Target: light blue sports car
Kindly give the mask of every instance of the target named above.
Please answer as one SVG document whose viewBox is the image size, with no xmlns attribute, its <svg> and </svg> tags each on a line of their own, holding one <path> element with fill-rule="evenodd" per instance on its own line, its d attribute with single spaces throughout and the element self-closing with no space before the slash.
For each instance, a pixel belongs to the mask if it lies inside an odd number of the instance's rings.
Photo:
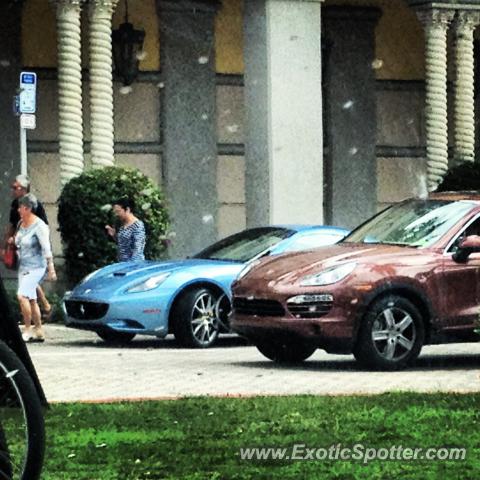
<svg viewBox="0 0 480 480">
<path fill-rule="evenodd" d="M 100 269 L 87 276 L 70 292 L 65 295 L 66 326 L 94 331 L 106 342 L 128 342 L 137 334 L 152 335 L 162 338 L 172 332 L 182 346 L 205 348 L 213 345 L 221 332 L 229 332 L 228 315 L 230 311 L 231 285 L 241 270 L 250 262 L 262 256 L 315 248 L 336 243 L 349 232 L 345 229 L 326 226 L 268 226 L 248 229 L 218 241 L 193 257 L 182 260 L 130 262 L 118 263 Z"/>
</svg>

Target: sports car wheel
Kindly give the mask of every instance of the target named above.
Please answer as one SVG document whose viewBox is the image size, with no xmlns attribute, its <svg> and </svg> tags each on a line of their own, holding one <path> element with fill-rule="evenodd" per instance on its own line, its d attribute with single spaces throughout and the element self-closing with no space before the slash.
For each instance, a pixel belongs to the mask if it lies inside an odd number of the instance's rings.
<svg viewBox="0 0 480 480">
<path fill-rule="evenodd" d="M 127 344 L 135 337 L 134 333 L 119 332 L 113 331 L 108 331 L 104 330 L 106 331 L 97 332 L 98 336 L 108 344 Z"/>
<path fill-rule="evenodd" d="M 368 310 L 362 323 L 354 352 L 355 358 L 363 365 L 384 370 L 397 370 L 405 367 L 417 358 L 423 344 L 425 332 L 422 316 L 416 307 L 408 299 L 395 295 L 390 295 L 375 302 Z"/>
<path fill-rule="evenodd" d="M 311 356 L 316 351 L 317 347 L 298 341 L 283 342 L 277 341 L 263 341 L 256 344 L 257 349 L 266 357 L 271 360 L 280 363 L 297 363 L 302 362 Z"/>
<path fill-rule="evenodd" d="M 206 288 L 196 288 L 185 293 L 178 302 L 173 313 L 173 328 L 175 337 L 180 344 L 187 347 L 200 348 L 207 348 L 213 345 L 217 340 L 220 328 L 220 324 L 216 315 L 218 298 L 212 291 Z"/>
</svg>

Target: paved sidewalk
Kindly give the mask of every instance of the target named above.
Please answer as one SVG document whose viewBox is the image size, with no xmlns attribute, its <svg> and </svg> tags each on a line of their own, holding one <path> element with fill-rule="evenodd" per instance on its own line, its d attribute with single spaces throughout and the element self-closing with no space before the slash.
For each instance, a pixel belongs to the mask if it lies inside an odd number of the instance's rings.
<svg viewBox="0 0 480 480">
<path fill-rule="evenodd" d="M 359 393 L 370 394 L 399 390 L 431 391 L 456 391 L 467 392 L 480 391 L 480 343 L 442 345 L 425 347 L 414 369 L 398 372 L 373 372 L 360 369 L 351 356 L 329 355 L 319 350 L 301 366 L 281 366 L 267 360 L 253 346 L 246 346 L 242 340 L 234 336 L 223 337 L 218 347 L 206 350 L 179 349 L 172 339 L 161 340 L 138 336 L 129 346 L 121 348 L 108 346 L 93 333 L 67 329 L 63 326 L 46 325 L 47 341 L 43 344 L 29 344 L 29 350 L 49 401 L 94 401 L 169 398 L 197 395 L 249 395 L 325 394 L 330 395 Z"/>
</svg>

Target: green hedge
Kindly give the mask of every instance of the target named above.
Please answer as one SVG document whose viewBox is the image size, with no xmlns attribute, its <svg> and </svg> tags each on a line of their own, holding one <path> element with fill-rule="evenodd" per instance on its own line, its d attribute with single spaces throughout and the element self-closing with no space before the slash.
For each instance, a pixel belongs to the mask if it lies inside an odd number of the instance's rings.
<svg viewBox="0 0 480 480">
<path fill-rule="evenodd" d="M 437 192 L 454 191 L 463 191 L 480 190 L 480 164 L 475 162 L 466 162 L 450 168 L 446 173 L 442 181 L 437 188 Z"/>
<path fill-rule="evenodd" d="M 116 244 L 106 235 L 105 224 L 114 225 L 116 220 L 112 212 L 111 204 L 114 200 L 126 196 L 133 199 L 136 205 L 135 215 L 145 223 L 147 237 L 145 255 L 147 259 L 164 258 L 168 241 L 166 235 L 169 219 L 163 194 L 155 184 L 138 170 L 119 167 L 108 167 L 89 170 L 71 180 L 64 187 L 59 199 L 58 222 L 64 248 L 67 276 L 71 284 L 75 283 L 92 271 L 116 261 Z"/>
<path fill-rule="evenodd" d="M 65 320 L 65 316 L 62 307 L 62 297 L 54 293 L 50 293 L 52 294 L 47 294 L 47 298 L 52 308 L 52 312 L 47 322 L 50 323 L 63 324 Z M 12 314 L 14 318 L 15 323 L 23 324 L 23 319 L 21 313 L 16 290 L 7 287 L 6 291 L 10 305 Z M 46 320 L 41 320 L 44 322 Z"/>
</svg>

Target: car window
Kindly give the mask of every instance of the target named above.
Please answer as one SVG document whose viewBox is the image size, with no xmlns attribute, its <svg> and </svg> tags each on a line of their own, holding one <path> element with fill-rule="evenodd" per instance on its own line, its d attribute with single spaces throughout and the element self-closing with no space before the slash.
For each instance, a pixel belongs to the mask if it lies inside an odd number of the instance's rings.
<svg viewBox="0 0 480 480">
<path fill-rule="evenodd" d="M 225 238 L 207 248 L 198 254 L 193 258 L 246 262 L 275 246 L 280 241 L 293 235 L 295 231 L 290 229 L 278 227 L 265 227 L 263 228 L 255 228 L 244 231 Z"/>
<path fill-rule="evenodd" d="M 330 245 L 334 244 L 342 239 L 344 235 L 321 232 L 313 232 L 293 238 L 283 251 L 284 252 L 292 252 L 311 249 L 323 246 Z"/>
<path fill-rule="evenodd" d="M 480 235 L 480 217 L 476 217 L 473 221 L 469 222 L 462 231 L 458 234 L 452 243 L 448 248 L 447 252 L 452 253 L 456 251 L 461 241 L 466 237 L 472 235 Z"/>
<path fill-rule="evenodd" d="M 428 200 L 411 200 L 397 204 L 380 213 L 359 227 L 345 238 L 344 242 L 389 244 L 417 247 L 426 247 L 431 245 L 444 235 L 472 209 L 476 204 L 470 201 Z"/>
</svg>

